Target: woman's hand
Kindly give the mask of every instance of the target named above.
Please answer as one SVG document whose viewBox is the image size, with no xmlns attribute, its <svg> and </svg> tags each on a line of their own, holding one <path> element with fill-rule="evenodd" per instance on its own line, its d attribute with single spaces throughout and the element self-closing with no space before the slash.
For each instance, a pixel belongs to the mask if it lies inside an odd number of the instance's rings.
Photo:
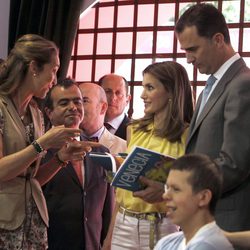
<svg viewBox="0 0 250 250">
<path fill-rule="evenodd" d="M 85 155 L 92 150 L 92 147 L 97 147 L 101 145 L 100 143 L 87 141 L 78 141 L 74 140 L 74 141 L 69 142 L 60 149 L 57 154 L 62 161 L 82 161 Z"/>
<path fill-rule="evenodd" d="M 96 147 L 101 146 L 101 144 L 96 142 L 84 141 L 78 141 L 74 140 L 65 144 L 58 152 L 58 155 L 61 160 L 66 162 L 69 161 L 81 161 L 86 154 L 92 150 L 92 147 Z"/>
<path fill-rule="evenodd" d="M 36 177 L 39 182 L 41 186 L 45 184 L 61 169 L 62 165 L 62 163 L 65 167 L 68 161 L 70 161 L 74 162 L 75 161 L 82 161 L 87 152 L 91 151 L 92 147 L 96 147 L 101 145 L 99 143 L 84 141 L 78 141 L 74 140 L 70 142 L 67 142 L 57 153 L 57 164 L 55 164 L 55 157 L 54 157 L 49 161 L 40 166 L 40 167 L 36 175 Z"/>
<path fill-rule="evenodd" d="M 135 197 L 140 198 L 149 203 L 153 203 L 162 202 L 163 200 L 162 196 L 164 192 L 164 184 L 153 180 L 151 180 L 143 176 L 140 176 L 140 181 L 147 187 L 143 190 L 134 192 L 133 195 Z"/>
<path fill-rule="evenodd" d="M 44 135 L 37 139 L 38 143 L 45 149 L 54 148 L 60 148 L 64 146 L 68 143 L 73 141 L 75 138 L 80 136 L 81 130 L 79 129 L 69 128 L 65 128 L 64 125 L 60 125 L 62 126 L 56 126 L 47 131 Z"/>
</svg>

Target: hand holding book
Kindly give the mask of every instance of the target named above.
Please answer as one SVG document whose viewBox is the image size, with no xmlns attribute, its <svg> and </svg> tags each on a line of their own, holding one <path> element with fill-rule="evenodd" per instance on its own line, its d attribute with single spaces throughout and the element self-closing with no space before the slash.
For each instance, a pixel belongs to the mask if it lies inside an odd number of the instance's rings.
<svg viewBox="0 0 250 250">
<path fill-rule="evenodd" d="M 106 158 L 108 158 L 108 164 L 102 157 L 98 157 L 100 165 L 102 165 L 106 170 L 111 171 L 115 174 L 111 184 L 113 186 L 129 190 L 134 192 L 145 188 L 145 186 L 139 179 L 140 176 L 144 176 L 151 180 L 155 180 L 159 182 L 165 183 L 168 173 L 173 161 L 176 159 L 172 157 L 164 155 L 154 151 L 140 147 L 135 147 L 132 151 L 126 158 L 118 169 L 116 162 L 119 164 L 121 162 L 119 157 L 116 156 L 116 161 L 113 155 L 107 154 Z M 92 154 L 90 152 L 90 157 Z"/>
<path fill-rule="evenodd" d="M 165 190 L 164 189 L 164 183 L 166 182 L 162 183 L 157 181 L 151 180 L 143 176 L 140 176 L 140 182 L 146 187 L 145 189 L 133 192 L 133 196 L 139 198 L 140 198 L 149 203 L 151 203 L 153 204 L 158 202 L 162 202 L 163 200 L 162 196 Z"/>
<path fill-rule="evenodd" d="M 115 175 L 111 185 L 128 190 L 135 192 L 144 189 L 146 186 L 140 181 L 139 177 L 144 176 L 149 179 L 159 182 L 165 183 L 169 170 L 175 158 L 165 155 L 159 153 L 151 150 L 140 147 L 135 147 L 132 151 L 127 157 Z"/>
</svg>

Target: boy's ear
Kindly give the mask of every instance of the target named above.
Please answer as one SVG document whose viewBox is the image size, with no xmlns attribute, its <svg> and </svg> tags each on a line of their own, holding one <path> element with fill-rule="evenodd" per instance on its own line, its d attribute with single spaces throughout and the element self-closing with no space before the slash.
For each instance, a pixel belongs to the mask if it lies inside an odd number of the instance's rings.
<svg viewBox="0 0 250 250">
<path fill-rule="evenodd" d="M 209 204 L 212 198 L 212 193 L 209 189 L 205 189 L 205 190 L 200 191 L 198 195 L 199 197 L 199 206 L 202 207 L 209 206 Z"/>
</svg>

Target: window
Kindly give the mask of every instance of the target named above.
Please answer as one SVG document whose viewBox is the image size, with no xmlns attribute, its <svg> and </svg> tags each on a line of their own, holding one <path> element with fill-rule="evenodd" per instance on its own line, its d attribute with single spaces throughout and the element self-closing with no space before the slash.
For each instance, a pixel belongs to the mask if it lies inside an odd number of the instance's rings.
<svg viewBox="0 0 250 250">
<path fill-rule="evenodd" d="M 112 72 L 122 75 L 130 82 L 130 91 L 132 98 L 129 108 L 129 114 L 136 118 L 143 116 L 144 105 L 140 98 L 141 89 L 142 71 L 145 67 L 153 62 L 157 62 L 167 60 L 175 60 L 183 65 L 187 71 L 193 87 L 194 95 L 196 99 L 203 88 L 207 77 L 201 74 L 191 65 L 187 64 L 184 53 L 180 50 L 179 45 L 174 35 L 174 25 L 179 16 L 191 5 L 202 1 L 181 1 L 161 0 L 157 1 L 149 0 L 140 0 L 136 1 L 120 0 L 113 1 L 109 0 L 101 0 L 92 8 L 81 15 L 79 22 L 79 28 L 76 36 L 69 69 L 67 74 L 76 79 L 77 82 L 97 82 L 102 75 Z M 224 14 L 229 27 L 232 44 L 235 50 L 239 52 L 250 67 L 250 48 L 249 44 L 250 36 L 250 0 L 228 0 L 226 1 L 203 1 L 213 4 L 221 10 Z"/>
</svg>

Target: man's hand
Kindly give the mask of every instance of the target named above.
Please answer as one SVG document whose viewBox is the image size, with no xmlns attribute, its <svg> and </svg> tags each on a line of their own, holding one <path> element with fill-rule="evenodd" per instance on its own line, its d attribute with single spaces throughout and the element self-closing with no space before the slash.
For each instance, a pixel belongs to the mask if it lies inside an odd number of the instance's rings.
<svg viewBox="0 0 250 250">
<path fill-rule="evenodd" d="M 145 177 L 141 176 L 140 179 L 140 181 L 147 187 L 143 190 L 134 192 L 132 196 L 140 198 L 149 203 L 153 203 L 162 202 L 163 200 L 162 196 L 164 192 L 164 184 L 156 181 L 151 180 Z"/>
</svg>

